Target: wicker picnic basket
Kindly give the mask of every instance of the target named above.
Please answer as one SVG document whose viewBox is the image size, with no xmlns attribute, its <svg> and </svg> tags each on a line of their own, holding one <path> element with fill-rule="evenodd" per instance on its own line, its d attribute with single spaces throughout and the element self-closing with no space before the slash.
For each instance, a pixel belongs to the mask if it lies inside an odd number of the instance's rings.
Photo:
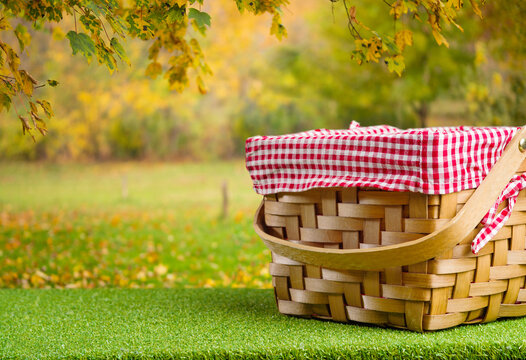
<svg viewBox="0 0 526 360">
<path fill-rule="evenodd" d="M 470 250 L 470 244 L 480 227 L 480 221 L 513 176 L 526 171 L 526 127 L 514 136 L 501 157 L 478 188 L 444 195 L 426 195 L 421 193 L 380 191 L 372 188 L 320 188 L 302 192 L 266 195 L 255 217 L 255 230 L 272 252 L 271 275 L 279 311 L 284 314 L 346 322 L 360 322 L 421 331 L 444 329 L 463 324 L 492 322 L 500 317 L 526 316 L 526 245 L 526 190 L 521 191 L 511 216 L 505 225 L 476 256 Z"/>
</svg>

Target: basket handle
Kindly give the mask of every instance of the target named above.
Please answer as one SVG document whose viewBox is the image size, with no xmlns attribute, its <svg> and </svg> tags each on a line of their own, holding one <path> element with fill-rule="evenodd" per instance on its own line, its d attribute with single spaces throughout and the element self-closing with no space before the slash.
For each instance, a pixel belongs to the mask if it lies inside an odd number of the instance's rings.
<svg viewBox="0 0 526 360">
<path fill-rule="evenodd" d="M 526 157 L 526 125 L 516 133 L 506 148 L 503 154 L 465 205 L 443 228 L 418 239 L 398 244 L 373 248 L 344 250 L 320 248 L 293 243 L 267 234 L 264 230 L 263 201 L 259 207 L 254 220 L 254 227 L 256 232 L 262 239 L 268 248 L 273 252 L 296 261 L 329 268 L 363 270 L 380 270 L 390 267 L 414 264 L 428 260 L 441 254 L 455 246 L 472 232 L 495 202 L 502 191 L 519 168 Z"/>
</svg>

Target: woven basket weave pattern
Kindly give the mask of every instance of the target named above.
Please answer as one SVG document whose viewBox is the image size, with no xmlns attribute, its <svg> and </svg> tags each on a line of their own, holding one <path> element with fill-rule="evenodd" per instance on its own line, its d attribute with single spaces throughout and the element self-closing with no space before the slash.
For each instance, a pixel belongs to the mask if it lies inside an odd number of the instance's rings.
<svg viewBox="0 0 526 360">
<path fill-rule="evenodd" d="M 489 322 L 501 317 L 526 316 L 526 253 L 525 249 L 526 229 L 526 192 L 522 191 L 511 217 L 495 237 L 476 255 L 471 254 L 470 245 L 478 230 L 476 228 L 466 239 L 458 239 L 458 245 L 438 257 L 418 264 L 384 269 L 383 271 L 353 271 L 323 268 L 298 262 L 273 253 L 270 269 L 279 311 L 285 314 L 320 318 L 343 322 L 353 321 L 398 327 L 418 331 L 443 329 L 465 323 Z M 294 242 L 318 247 L 342 249 L 359 249 L 396 244 L 417 239 L 442 227 L 452 219 L 472 195 L 474 189 L 446 195 L 426 195 L 418 193 L 381 191 L 368 188 L 349 188 L 341 189 L 327 188 L 298 193 L 284 193 L 264 196 L 264 217 L 265 229 L 268 234 Z"/>
</svg>

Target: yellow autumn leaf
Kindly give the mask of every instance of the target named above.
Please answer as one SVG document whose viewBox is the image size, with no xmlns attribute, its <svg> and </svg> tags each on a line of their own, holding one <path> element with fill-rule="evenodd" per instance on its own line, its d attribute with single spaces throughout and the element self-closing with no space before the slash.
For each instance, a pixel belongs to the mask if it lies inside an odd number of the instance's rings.
<svg viewBox="0 0 526 360">
<path fill-rule="evenodd" d="M 407 13 L 408 9 L 405 1 L 399 0 L 396 1 L 396 2 L 391 5 L 390 15 L 394 16 L 395 19 L 399 19 L 402 15 Z"/>
<path fill-rule="evenodd" d="M 207 89 L 201 76 L 197 76 L 196 78 L 197 88 L 198 86 L 198 91 L 203 95 L 207 93 Z"/>
<path fill-rule="evenodd" d="M 404 59 L 401 55 L 395 55 L 397 56 L 390 57 L 385 60 L 389 71 L 397 73 L 400 77 L 405 68 L 405 64 Z"/>
<path fill-rule="evenodd" d="M 35 273 L 35 275 L 41 278 L 46 281 L 50 279 L 48 275 L 43 272 L 39 270 L 38 269 Z"/>
<path fill-rule="evenodd" d="M 20 59 L 17 53 L 8 45 L 0 42 L 0 46 L 4 51 L 7 55 L 7 62 L 9 66 L 9 67 L 13 73 L 14 76 L 18 81 L 19 75 L 18 71 L 17 73 L 18 68 L 20 65 Z"/>
<path fill-rule="evenodd" d="M 35 103 L 31 101 L 29 103 L 31 111 L 36 114 L 38 114 L 38 108 L 37 108 Z"/>
<path fill-rule="evenodd" d="M 215 286 L 216 284 L 216 282 L 212 279 L 206 279 L 206 280 L 202 286 L 206 288 L 210 288 Z"/>
<path fill-rule="evenodd" d="M 395 35 L 395 42 L 398 47 L 399 47 L 400 51 L 404 50 L 405 46 L 412 46 L 413 42 L 413 33 L 409 30 L 400 30 L 402 31 L 398 31 Z"/>
<path fill-rule="evenodd" d="M 281 17 L 279 13 L 280 12 L 275 12 L 273 16 L 271 26 L 270 33 L 271 35 L 275 35 L 278 40 L 282 40 L 283 38 L 287 36 L 287 32 L 285 28 L 281 23 Z"/>
<path fill-rule="evenodd" d="M 35 273 L 36 274 L 32 274 L 30 278 L 30 281 L 33 286 L 37 287 L 45 283 L 45 280 L 39 276 L 39 275 Z"/>
<path fill-rule="evenodd" d="M 151 77 L 151 78 L 155 78 L 162 73 L 162 66 L 160 63 L 156 62 L 153 62 L 149 64 L 145 71 L 145 75 Z"/>
<path fill-rule="evenodd" d="M 147 275 L 145 271 L 142 270 L 140 271 L 135 275 L 135 279 L 141 281 L 143 281 L 147 279 Z"/>
<path fill-rule="evenodd" d="M 158 254 L 156 253 L 150 253 L 146 256 L 146 260 L 150 263 L 153 263 L 157 261 L 158 259 Z"/>
<path fill-rule="evenodd" d="M 21 80 L 21 88 L 25 95 L 31 96 L 33 92 L 34 86 L 37 83 L 25 70 L 21 70 L 17 73 L 19 73 Z"/>
<path fill-rule="evenodd" d="M 494 87 L 498 89 L 502 88 L 503 81 L 502 76 L 500 73 L 494 72 L 492 76 L 492 83 Z"/>
<path fill-rule="evenodd" d="M 481 42 L 477 42 L 475 45 L 475 57 L 474 62 L 477 67 L 487 62 L 487 53 L 485 45 Z"/>
<path fill-rule="evenodd" d="M 446 5 L 452 6 L 457 10 L 458 10 L 462 9 L 464 4 L 463 5 L 463 0 L 459 0 L 455 1 L 452 1 L 450 5 L 449 3 Z"/>
<path fill-rule="evenodd" d="M 481 18 L 483 18 L 482 12 L 481 11 L 476 1 L 477 0 L 470 0 L 470 2 L 474 12 Z"/>
<path fill-rule="evenodd" d="M 162 276 L 166 274 L 168 270 L 168 269 L 165 265 L 161 263 L 154 267 L 154 271 L 158 276 Z"/>
<path fill-rule="evenodd" d="M 265 265 L 266 266 L 262 266 L 259 271 L 258 275 L 261 276 L 268 277 L 270 276 L 269 267 Z"/>
<path fill-rule="evenodd" d="M 7 16 L 2 16 L 0 19 L 0 30 L 10 30 L 11 28 L 11 27 L 8 21 Z"/>
<path fill-rule="evenodd" d="M 37 100 L 37 103 L 41 106 L 45 113 L 48 118 L 50 118 L 54 116 L 54 114 L 51 105 L 48 101 L 44 100 Z"/>
<path fill-rule="evenodd" d="M 433 35 L 438 45 L 442 45 L 442 44 L 449 48 L 449 44 L 445 37 L 438 31 L 437 30 L 433 30 Z"/>
<path fill-rule="evenodd" d="M 20 24 L 18 24 L 14 31 L 14 33 L 19 43 L 21 53 L 30 43 L 31 41 L 31 36 L 27 29 L 24 25 Z"/>
<path fill-rule="evenodd" d="M 382 40 L 377 37 L 373 37 L 367 45 L 367 52 L 365 53 L 366 59 L 367 63 L 368 62 L 372 61 L 377 63 L 379 59 L 381 56 L 381 51 L 383 46 L 382 44 Z"/>
</svg>

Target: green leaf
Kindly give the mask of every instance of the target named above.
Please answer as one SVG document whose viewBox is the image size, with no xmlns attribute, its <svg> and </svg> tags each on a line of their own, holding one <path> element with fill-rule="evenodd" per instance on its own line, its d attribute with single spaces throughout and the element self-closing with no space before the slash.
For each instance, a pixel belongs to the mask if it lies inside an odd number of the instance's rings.
<svg viewBox="0 0 526 360">
<path fill-rule="evenodd" d="M 104 2 L 87 1 L 85 6 L 90 10 L 96 15 L 99 16 L 104 16 L 109 13 L 111 13 L 112 12 L 108 9 L 109 4 L 104 4 Z"/>
<path fill-rule="evenodd" d="M 129 58 L 128 58 L 125 50 L 119 42 L 117 38 L 113 37 L 111 40 L 110 45 L 112 49 L 116 52 L 120 59 L 130 66 L 130 62 Z"/>
<path fill-rule="evenodd" d="M 28 32 L 26 27 L 22 24 L 18 24 L 14 32 L 18 40 L 21 52 L 24 51 L 24 48 L 29 45 L 31 40 L 31 36 Z"/>
<path fill-rule="evenodd" d="M 194 8 L 190 8 L 188 15 L 188 19 L 193 19 L 195 22 L 195 24 L 200 32 L 202 33 L 206 30 L 206 26 L 211 26 L 211 18 L 209 14 L 205 12 L 202 12 Z"/>
<path fill-rule="evenodd" d="M 127 27 L 125 21 L 119 16 L 117 16 L 113 14 L 107 14 L 105 18 L 106 19 L 113 30 L 114 31 L 122 37 L 124 37 L 127 30 Z"/>
<path fill-rule="evenodd" d="M 245 6 L 242 0 L 235 0 L 237 7 L 240 13 L 244 13 L 243 12 L 245 8 Z"/>
<path fill-rule="evenodd" d="M 400 48 L 396 43 L 391 37 L 385 37 L 383 40 L 383 45 L 385 45 L 389 53 L 394 55 L 396 54 L 400 54 Z"/>
<path fill-rule="evenodd" d="M 166 17 L 169 23 L 179 23 L 183 21 L 184 17 L 186 14 L 186 9 L 183 5 L 183 7 L 179 7 L 178 5 L 175 5 L 169 9 L 167 13 Z"/>
<path fill-rule="evenodd" d="M 112 54 L 107 47 L 104 46 L 100 44 L 97 47 L 97 56 L 99 64 L 105 64 L 111 74 L 117 68 L 117 64 L 115 59 Z"/>
<path fill-rule="evenodd" d="M 92 57 L 96 53 L 94 41 L 85 33 L 78 33 L 74 31 L 69 31 L 66 36 L 69 40 L 74 55 L 80 52 L 87 59 L 88 63 L 91 62 Z"/>
<path fill-rule="evenodd" d="M 160 22 L 161 24 L 167 15 L 165 10 L 161 8 L 152 8 L 149 13 L 147 17 L 149 23 L 154 24 L 155 24 L 155 27 L 158 27 Z"/>
<path fill-rule="evenodd" d="M 52 87 L 56 87 L 59 83 L 59 82 L 55 80 L 50 79 L 48 80 L 47 81 L 48 85 L 50 85 Z"/>
<path fill-rule="evenodd" d="M 414 1 L 405 1 L 405 5 L 406 5 L 409 12 L 411 12 L 416 13 L 418 10 L 418 4 L 413 2 Z"/>
</svg>

